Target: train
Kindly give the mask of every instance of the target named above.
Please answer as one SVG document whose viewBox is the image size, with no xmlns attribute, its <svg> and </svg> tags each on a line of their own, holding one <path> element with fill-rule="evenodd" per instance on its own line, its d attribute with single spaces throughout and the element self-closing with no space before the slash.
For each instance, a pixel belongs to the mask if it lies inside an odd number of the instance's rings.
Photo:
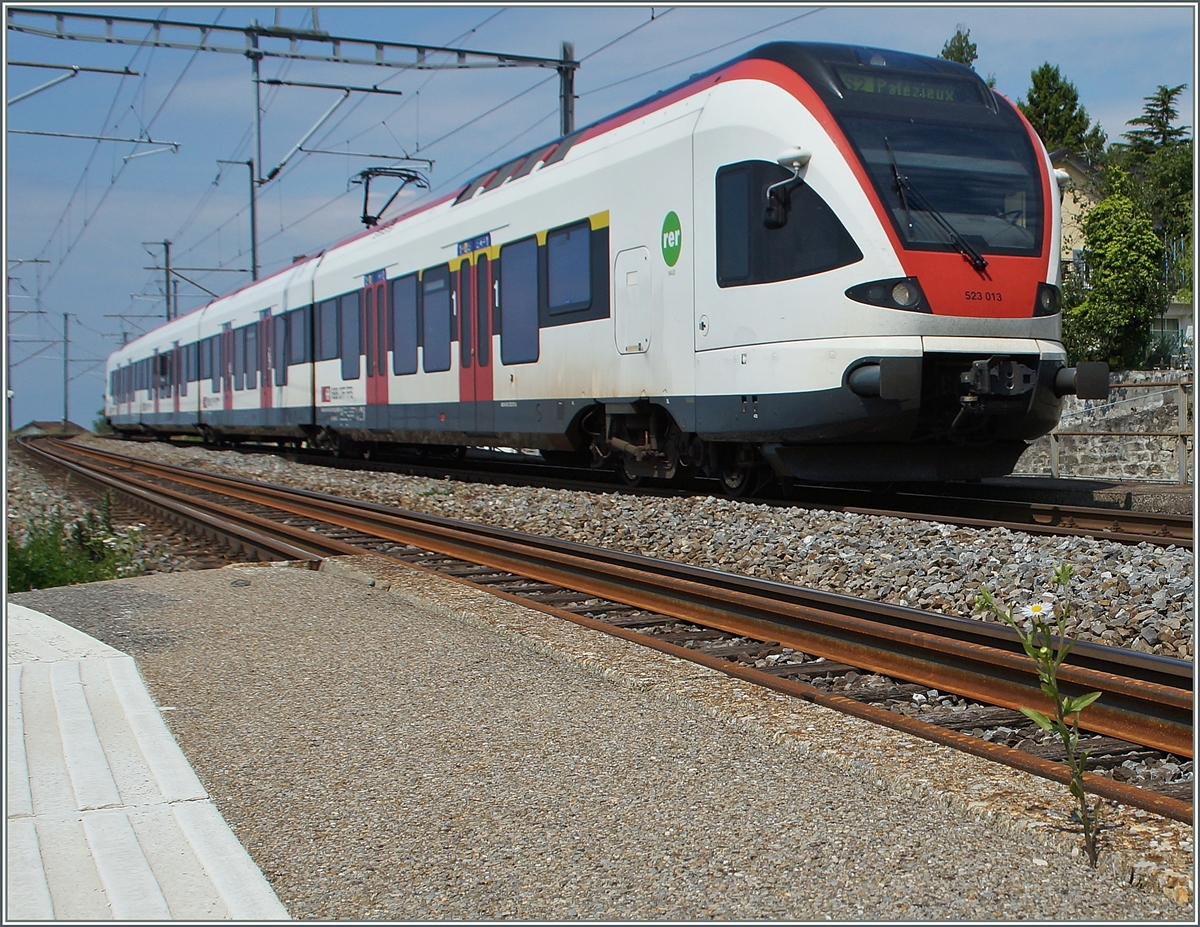
<svg viewBox="0 0 1200 927">
<path fill-rule="evenodd" d="M 712 477 L 735 495 L 761 480 L 852 483 L 973 480 L 1009 474 L 1030 441 L 1053 430 L 1066 394 L 1098 399 L 1108 392 L 1105 365 L 1069 365 L 1061 340 L 1060 201 L 1064 180 L 1021 111 L 961 64 L 903 52 L 850 45 L 776 41 L 481 173 L 453 192 L 380 223 L 165 324 L 115 351 L 107 361 L 106 419 L 120 435 L 197 436 L 216 442 L 268 441 L 362 455 L 399 448 L 452 455 L 470 447 L 533 449 L 548 460 L 571 460 L 620 471 L 628 480 Z"/>
</svg>

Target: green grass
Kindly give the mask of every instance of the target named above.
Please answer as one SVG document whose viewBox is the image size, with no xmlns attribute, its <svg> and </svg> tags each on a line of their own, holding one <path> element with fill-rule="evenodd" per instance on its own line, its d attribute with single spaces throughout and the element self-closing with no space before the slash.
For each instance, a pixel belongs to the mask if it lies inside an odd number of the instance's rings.
<svg viewBox="0 0 1200 927">
<path fill-rule="evenodd" d="M 23 540 L 9 533 L 7 538 L 8 568 L 7 591 L 11 593 L 137 575 L 144 572 L 144 565 L 135 558 L 141 529 L 135 528 L 119 531 L 113 528 L 109 512 L 110 500 L 106 493 L 101 513 L 89 512 L 83 518 L 68 524 L 58 508 L 33 517 Z"/>
</svg>

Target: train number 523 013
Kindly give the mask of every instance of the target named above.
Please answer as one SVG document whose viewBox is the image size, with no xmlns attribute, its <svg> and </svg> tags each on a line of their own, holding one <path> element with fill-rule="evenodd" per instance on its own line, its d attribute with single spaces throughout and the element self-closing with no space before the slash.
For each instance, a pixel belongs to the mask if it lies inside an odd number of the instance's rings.
<svg viewBox="0 0 1200 927">
<path fill-rule="evenodd" d="M 964 294 L 967 301 L 977 301 L 1002 302 L 1002 293 L 991 291 L 973 291 L 967 290 Z"/>
</svg>

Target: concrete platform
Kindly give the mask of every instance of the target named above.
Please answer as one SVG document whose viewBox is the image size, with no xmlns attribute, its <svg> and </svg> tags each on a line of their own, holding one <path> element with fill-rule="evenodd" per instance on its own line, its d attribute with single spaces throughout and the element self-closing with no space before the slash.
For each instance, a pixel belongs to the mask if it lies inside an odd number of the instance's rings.
<svg viewBox="0 0 1200 927">
<path fill-rule="evenodd" d="M 288 913 L 211 801 L 153 704 L 132 657 L 39 612 L 7 602 L 7 729 L 6 762 L 7 832 L 5 920 L 288 920 Z"/>
</svg>

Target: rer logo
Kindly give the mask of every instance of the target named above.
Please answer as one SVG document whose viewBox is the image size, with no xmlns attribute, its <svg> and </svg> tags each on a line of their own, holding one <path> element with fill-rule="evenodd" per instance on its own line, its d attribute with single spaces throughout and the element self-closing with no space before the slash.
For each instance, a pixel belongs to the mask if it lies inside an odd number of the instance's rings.
<svg viewBox="0 0 1200 927">
<path fill-rule="evenodd" d="M 682 236 L 681 226 L 679 218 L 675 212 L 671 211 L 666 216 L 663 223 L 661 237 L 661 247 L 664 260 L 668 266 L 673 267 L 678 260 L 681 252 Z"/>
</svg>

